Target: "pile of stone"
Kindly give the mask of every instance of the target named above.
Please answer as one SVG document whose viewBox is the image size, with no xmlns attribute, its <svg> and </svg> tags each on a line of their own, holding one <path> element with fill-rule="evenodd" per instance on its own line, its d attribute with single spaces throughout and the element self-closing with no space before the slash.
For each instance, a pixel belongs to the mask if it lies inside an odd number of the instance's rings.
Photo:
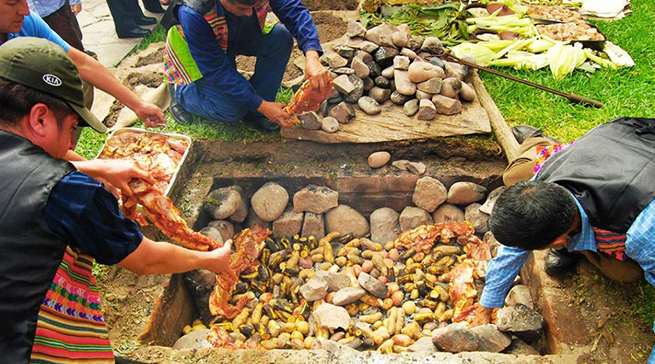
<svg viewBox="0 0 655 364">
<path fill-rule="evenodd" d="M 509 292 L 505 302 L 505 306 L 497 311 L 497 317 L 495 323 L 471 328 L 467 323 L 456 323 L 432 331 L 431 341 L 434 345 L 433 349 L 427 345 L 420 347 L 421 351 L 429 352 L 440 351 L 455 353 L 470 351 L 482 351 L 520 355 L 539 355 L 539 351 L 529 343 L 533 344 L 543 336 L 543 317 L 535 311 L 533 301 L 527 286 L 523 285 L 516 285 Z"/>
<path fill-rule="evenodd" d="M 480 204 L 487 194 L 487 188 L 471 182 L 456 182 L 448 189 L 437 179 L 427 175 L 417 180 L 412 200 L 415 206 L 407 206 L 400 213 L 385 207 L 373 211 L 368 220 L 362 213 L 347 205 L 339 204 L 339 192 L 326 187 L 310 185 L 300 190 L 291 197 L 285 188 L 274 182 L 267 183 L 260 188 L 249 198 L 239 186 L 219 188 L 210 193 L 204 203 L 204 208 L 208 215 L 214 220 L 205 228 L 201 232 L 221 242 L 228 239 L 243 228 L 250 227 L 258 223 L 272 229 L 274 237 L 313 236 L 318 239 L 324 237 L 327 232 L 338 231 L 343 234 L 351 234 L 358 237 L 370 234 L 373 241 L 380 243 L 385 243 L 396 238 L 400 232 L 410 230 L 421 225 L 453 221 L 470 221 L 475 227 L 477 234 L 485 234 L 488 230 L 488 220 L 492 205 L 502 189 L 492 191 L 484 205 Z"/>
<path fill-rule="evenodd" d="M 361 23 L 351 20 L 348 24 L 348 41 L 344 44 L 336 45 L 326 51 L 320 60 L 329 70 L 334 82 L 334 89 L 326 101 L 321 104 L 320 114 L 326 119 L 321 126 L 319 114 L 309 113 L 301 117 L 303 127 L 331 132 L 340 124 L 348 124 L 355 115 L 355 106 L 371 116 L 381 113 L 381 104 L 388 102 L 401 106 L 405 114 L 410 117 L 415 115 L 418 120 L 433 120 L 437 114 L 452 115 L 462 113 L 462 102 L 472 102 L 476 96 L 474 89 L 465 81 L 469 75 L 469 67 L 443 60 L 444 49 L 438 38 L 411 35 L 408 25 L 395 26 L 388 24 L 383 24 L 367 30 Z M 466 59 L 475 62 L 470 56 Z"/>
</svg>

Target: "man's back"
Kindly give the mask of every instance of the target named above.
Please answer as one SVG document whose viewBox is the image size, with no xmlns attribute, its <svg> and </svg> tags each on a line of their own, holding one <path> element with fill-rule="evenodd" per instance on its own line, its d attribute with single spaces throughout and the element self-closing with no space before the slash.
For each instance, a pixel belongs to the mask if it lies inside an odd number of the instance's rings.
<svg viewBox="0 0 655 364">
<path fill-rule="evenodd" d="M 535 178 L 539 181 L 553 182 L 569 190 L 582 205 L 589 216 L 593 226 L 619 233 L 625 233 L 639 214 L 655 197 L 655 132 L 649 130 L 647 125 L 655 125 L 655 119 L 645 119 L 621 118 L 597 127 L 578 140 L 573 145 L 549 158 Z"/>
</svg>

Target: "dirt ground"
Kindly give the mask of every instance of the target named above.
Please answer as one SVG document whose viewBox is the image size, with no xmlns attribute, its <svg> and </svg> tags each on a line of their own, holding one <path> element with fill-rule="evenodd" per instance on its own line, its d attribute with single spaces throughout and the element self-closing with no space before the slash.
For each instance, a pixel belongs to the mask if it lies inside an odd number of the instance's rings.
<svg viewBox="0 0 655 364">
<path fill-rule="evenodd" d="M 318 31 L 321 43 L 325 43 L 341 37 L 347 31 L 347 24 L 340 19 L 329 13 L 318 12 L 312 14 L 315 23 Z M 294 63 L 297 58 L 302 56 L 302 51 L 296 46 L 294 46 L 283 78 L 283 82 L 291 81 L 303 75 L 304 71 L 298 68 Z M 237 69 L 253 73 L 255 67 L 256 57 L 238 56 L 236 57 Z"/>
<path fill-rule="evenodd" d="M 373 171 L 366 162 L 368 155 L 376 151 L 385 150 L 391 152 L 393 160 L 406 159 L 411 161 L 424 162 L 428 167 L 428 173 L 435 172 L 456 174 L 482 177 L 501 173 L 503 168 L 502 153 L 496 143 L 489 138 L 481 136 L 443 138 L 438 140 L 367 144 L 345 144 L 333 145 L 316 143 L 305 141 L 293 141 L 285 140 L 279 143 L 261 142 L 252 143 L 245 149 L 241 143 L 204 143 L 196 145 L 200 159 L 196 162 L 200 170 L 206 169 L 208 175 L 218 176 L 255 174 L 260 176 L 264 170 L 268 176 L 279 175 L 289 176 L 300 175 L 310 176 L 315 175 L 345 176 L 360 175 L 382 175 L 400 173 L 397 169 L 389 165 Z"/>
<path fill-rule="evenodd" d="M 134 67 L 139 67 L 143 66 L 157 63 L 162 62 L 164 55 L 164 48 L 161 48 L 155 52 L 151 53 L 144 57 L 140 57 L 136 63 Z"/>
<path fill-rule="evenodd" d="M 128 75 L 125 83 L 128 88 L 133 89 L 139 85 L 144 85 L 151 88 L 156 88 L 163 83 L 164 76 L 164 72 L 160 72 L 144 73 L 135 72 Z"/>
<path fill-rule="evenodd" d="M 318 32 L 321 43 L 326 43 L 338 38 L 342 36 L 346 33 L 347 29 L 347 25 L 344 21 L 329 13 L 317 12 L 312 14 L 312 16 L 317 27 Z"/>
<path fill-rule="evenodd" d="M 101 274 L 97 277 L 101 290 L 101 298 L 106 321 L 109 328 L 109 337 L 115 351 L 121 355 L 125 355 L 139 346 L 136 340 L 143 330 L 150 316 L 155 300 L 163 293 L 163 286 L 169 279 L 168 275 L 139 276 L 117 266 L 101 266 Z"/>
<path fill-rule="evenodd" d="M 584 362 L 591 363 L 604 363 L 629 364 L 646 362 L 655 342 L 652 329 L 652 322 L 647 322 L 635 313 L 632 304 L 640 304 L 635 297 L 643 297 L 642 286 L 646 284 L 643 280 L 633 283 L 620 283 L 612 281 L 604 276 L 592 265 L 582 261 L 576 272 L 561 281 L 570 295 L 570 308 L 576 311 L 574 316 L 591 327 L 592 335 L 596 338 L 592 343 L 592 349 L 590 353 L 584 356 Z"/>
<path fill-rule="evenodd" d="M 311 11 L 320 10 L 356 10 L 359 2 L 356 0 L 302 0 L 303 4 Z"/>
</svg>

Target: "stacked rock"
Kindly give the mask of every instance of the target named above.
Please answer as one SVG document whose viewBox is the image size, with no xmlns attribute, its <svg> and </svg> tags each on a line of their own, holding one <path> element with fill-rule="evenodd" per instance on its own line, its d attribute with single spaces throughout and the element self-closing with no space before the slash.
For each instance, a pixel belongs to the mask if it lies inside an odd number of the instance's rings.
<svg viewBox="0 0 655 364">
<path fill-rule="evenodd" d="M 470 72 L 469 67 L 443 60 L 444 49 L 438 38 L 415 36 L 410 33 L 409 27 L 405 24 L 398 26 L 383 24 L 367 30 L 361 23 L 350 19 L 347 32 L 348 40 L 345 44 L 335 46 L 321 57 L 321 61 L 329 70 L 334 81 L 334 90 L 327 100 L 321 104 L 321 115 L 332 117 L 342 124 L 348 124 L 355 115 L 354 105 L 370 116 L 381 113 L 381 104 L 389 102 L 402 106 L 405 114 L 421 120 L 433 120 L 437 114 L 450 115 L 462 113 L 462 102 L 472 102 L 476 96 L 474 89 L 465 82 Z M 470 56 L 467 60 L 475 62 Z"/>
<path fill-rule="evenodd" d="M 213 221 L 200 232 L 222 242 L 229 239 L 243 228 L 250 227 L 260 223 L 273 230 L 273 237 L 312 236 L 318 239 L 324 237 L 328 232 L 335 231 L 356 236 L 363 236 L 370 233 L 374 241 L 384 243 L 395 238 L 402 231 L 410 230 L 421 225 L 454 221 L 469 221 L 474 225 L 477 234 L 485 234 L 488 230 L 488 221 L 493 201 L 498 197 L 502 188 L 489 194 L 485 205 L 480 204 L 488 193 L 486 188 L 472 182 L 456 182 L 448 189 L 437 179 L 426 175 L 417 180 L 412 199 L 415 206 L 408 206 L 399 213 L 385 207 L 373 211 L 368 219 L 360 212 L 347 205 L 339 204 L 339 192 L 324 186 L 309 185 L 299 190 L 291 197 L 285 188 L 274 182 L 268 182 L 261 187 L 248 199 L 243 190 L 238 186 L 223 187 L 210 192 L 203 207 Z M 389 231 L 397 231 L 396 236 L 389 235 Z"/>
</svg>

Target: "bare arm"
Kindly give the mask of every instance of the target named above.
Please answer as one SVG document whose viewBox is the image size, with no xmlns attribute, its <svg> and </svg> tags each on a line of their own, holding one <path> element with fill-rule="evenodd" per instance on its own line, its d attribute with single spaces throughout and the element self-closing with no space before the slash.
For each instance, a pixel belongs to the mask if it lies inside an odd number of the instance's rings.
<svg viewBox="0 0 655 364">
<path fill-rule="evenodd" d="M 164 242 L 156 242 L 145 237 L 138 248 L 119 263 L 120 266 L 129 270 L 137 274 L 158 274 L 179 273 L 189 271 L 195 269 L 207 269 L 216 273 L 226 272 L 236 279 L 236 277 L 230 267 L 231 241 L 226 242 L 224 246 L 210 252 L 201 252 L 186 249 L 176 245 Z"/>
<path fill-rule="evenodd" d="M 68 54 L 78 69 L 82 79 L 90 83 L 94 86 L 113 96 L 136 113 L 139 118 L 144 121 L 145 125 L 151 127 L 164 125 L 166 121 L 161 110 L 156 105 L 145 102 L 126 87 L 115 77 L 100 63 L 86 54 L 74 48 L 70 48 Z"/>
<path fill-rule="evenodd" d="M 70 162 L 85 161 L 86 159 L 74 151 L 70 149 L 64 157 L 64 159 Z"/>
</svg>

